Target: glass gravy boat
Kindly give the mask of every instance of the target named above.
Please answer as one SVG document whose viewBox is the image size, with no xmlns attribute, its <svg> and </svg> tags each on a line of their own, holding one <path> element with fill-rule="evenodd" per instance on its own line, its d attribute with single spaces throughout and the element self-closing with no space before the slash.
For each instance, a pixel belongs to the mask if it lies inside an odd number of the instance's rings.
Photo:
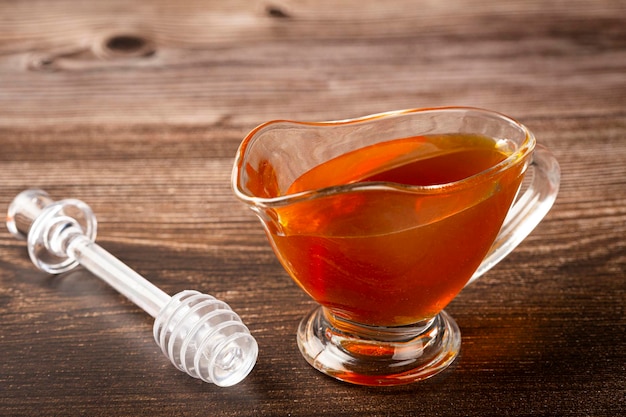
<svg viewBox="0 0 626 417">
<path fill-rule="evenodd" d="M 261 220 L 273 250 L 288 273 L 320 306 L 302 320 L 297 335 L 298 345 L 305 359 L 315 368 L 338 379 L 361 385 L 397 385 L 425 379 L 445 369 L 458 354 L 461 341 L 459 328 L 443 308 L 468 284 L 485 273 L 515 248 L 550 210 L 558 191 L 560 176 L 559 165 L 548 150 L 536 144 L 533 134 L 523 125 L 501 114 L 475 108 L 449 107 L 396 111 L 343 121 L 321 122 L 270 121 L 254 129 L 243 141 L 237 153 L 232 179 L 235 195 L 252 209 Z M 530 166 L 533 176 L 521 194 L 522 180 Z"/>
</svg>

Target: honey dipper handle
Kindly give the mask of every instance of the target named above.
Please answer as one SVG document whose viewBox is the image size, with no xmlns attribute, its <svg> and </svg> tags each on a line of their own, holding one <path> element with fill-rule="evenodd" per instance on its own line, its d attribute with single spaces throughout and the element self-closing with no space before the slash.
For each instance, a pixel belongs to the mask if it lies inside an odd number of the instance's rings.
<svg viewBox="0 0 626 417">
<path fill-rule="evenodd" d="M 78 261 L 81 265 L 100 278 L 150 315 L 156 317 L 162 308 L 169 302 L 171 297 L 95 243 L 82 234 L 73 237 L 68 243 L 67 252 L 70 257 Z"/>
<path fill-rule="evenodd" d="M 27 239 L 29 255 L 33 263 L 43 271 L 56 274 L 70 270 L 80 264 L 103 280 L 153 317 L 170 301 L 169 296 L 95 243 L 97 220 L 90 207 L 81 201 L 72 199 L 53 201 L 44 190 L 28 190 L 19 194 L 14 200 L 9 209 L 7 225 L 10 231 L 18 237 Z"/>
</svg>

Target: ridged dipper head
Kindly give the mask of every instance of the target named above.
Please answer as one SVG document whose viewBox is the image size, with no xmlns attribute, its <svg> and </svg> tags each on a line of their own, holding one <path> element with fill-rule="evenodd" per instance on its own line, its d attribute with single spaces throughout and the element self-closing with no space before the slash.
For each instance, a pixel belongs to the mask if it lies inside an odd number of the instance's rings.
<svg viewBox="0 0 626 417">
<path fill-rule="evenodd" d="M 258 345 L 237 314 L 225 303 L 211 296 L 190 290 L 177 293 L 157 316 L 154 325 L 154 337 L 163 352 L 177 368 L 196 378 L 221 386 L 231 386 L 241 381 L 250 373 L 256 362 L 258 354 Z"/>
</svg>

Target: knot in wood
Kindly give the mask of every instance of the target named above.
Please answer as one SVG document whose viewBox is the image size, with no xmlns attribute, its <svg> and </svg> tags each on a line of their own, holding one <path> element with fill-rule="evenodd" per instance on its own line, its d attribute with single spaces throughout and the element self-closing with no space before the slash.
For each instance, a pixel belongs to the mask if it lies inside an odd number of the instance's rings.
<svg viewBox="0 0 626 417">
<path fill-rule="evenodd" d="M 156 51 L 154 43 L 142 36 L 134 34 L 117 34 L 105 38 L 100 46 L 100 55 L 106 58 L 120 58 L 145 57 L 153 55 Z"/>
</svg>

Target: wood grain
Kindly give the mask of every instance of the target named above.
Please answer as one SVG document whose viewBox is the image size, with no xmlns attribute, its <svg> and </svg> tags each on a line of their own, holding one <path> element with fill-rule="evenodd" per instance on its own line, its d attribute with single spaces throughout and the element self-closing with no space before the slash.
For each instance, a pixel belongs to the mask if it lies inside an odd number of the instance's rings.
<svg viewBox="0 0 626 417">
<path fill-rule="evenodd" d="M 531 4 L 461 1 L 446 6 L 424 5 L 409 1 L 344 3 L 328 2 L 148 2 L 113 1 L 95 5 L 60 0 L 51 11 L 45 2 L 24 1 L 6 8 L 0 33 L 3 49 L 2 106 L 6 125 L 89 123 L 217 123 L 224 120 L 253 124 L 269 118 L 285 117 L 319 119 L 342 118 L 399 108 L 456 104 L 496 108 L 519 117 L 528 115 L 621 112 L 623 92 L 623 7 L 617 2 L 569 2 L 566 8 L 550 1 Z M 133 36 L 151 45 L 137 54 L 112 51 L 105 45 L 119 36 Z M 279 9 L 288 17 L 274 17 Z"/>
<path fill-rule="evenodd" d="M 89 202 L 99 219 L 99 243 L 170 294 L 191 287 L 223 298 L 240 313 L 260 343 L 260 358 L 251 376 L 235 388 L 219 389 L 175 371 L 151 340 L 151 318 L 82 269 L 54 277 L 33 269 L 23 244 L 0 230 L 0 416 L 90 415 L 334 416 L 495 415 L 613 416 L 626 415 L 626 80 L 626 7 L 622 1 L 384 1 L 105 1 L 0 1 L 0 211 L 24 188 L 43 187 L 56 198 L 73 197 Z M 300 318 L 314 305 L 287 276 L 271 252 L 257 219 L 231 194 L 230 173 L 236 148 L 251 128 L 270 119 L 329 120 L 403 108 L 442 105 L 472 105 L 504 112 L 524 122 L 558 158 L 563 174 L 560 195 L 551 213 L 519 248 L 447 307 L 462 329 L 462 353 L 451 369 L 425 383 L 382 389 L 349 386 L 324 377 L 304 363 L 295 344 L 295 331 Z"/>
</svg>

